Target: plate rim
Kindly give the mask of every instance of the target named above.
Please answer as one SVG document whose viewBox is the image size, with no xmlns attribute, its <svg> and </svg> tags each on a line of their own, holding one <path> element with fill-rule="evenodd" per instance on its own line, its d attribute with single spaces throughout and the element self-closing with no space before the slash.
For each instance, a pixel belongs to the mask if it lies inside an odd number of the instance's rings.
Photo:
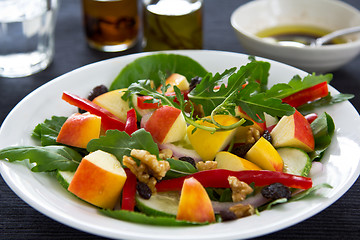
<svg viewBox="0 0 360 240">
<path fill-rule="evenodd" d="M 63 222 L 64 218 L 59 219 L 58 215 L 53 215 L 45 211 L 48 209 L 34 201 L 18 189 L 14 182 L 10 179 L 9 175 L 5 173 L 5 169 L 4 164 L 15 164 L 13 163 L 5 163 L 1 160 L 0 171 L 4 180 L 14 193 L 32 207 L 41 213 L 53 219 L 58 222 L 76 229 L 96 235 L 108 237 L 114 237 L 111 232 L 106 233 L 102 232 L 102 233 L 89 229 L 87 230 L 83 228 L 86 224 L 86 222 L 83 226 L 70 224 L 77 222 L 71 219 L 66 219 L 71 222 Z M 65 78 L 80 71 L 84 71 L 95 66 L 105 65 L 111 62 L 115 62 L 124 58 L 131 58 L 135 59 L 138 57 L 152 54 L 160 52 L 147 52 L 145 53 L 138 53 L 109 59 L 89 64 L 73 70 L 58 77 L 37 88 L 25 97 L 12 109 L 3 122 L 0 128 L 0 137 L 2 134 L 3 126 L 6 126 L 8 121 L 10 121 L 12 116 L 22 104 L 32 98 L 32 96 L 36 94 L 43 89 L 46 88 L 52 84 L 55 84 Z M 294 219 L 287 224 L 274 230 L 264 229 L 255 235 L 245 235 L 240 237 L 253 237 L 260 236 L 284 229 L 285 228 L 289 227 L 309 218 L 314 215 L 319 213 L 339 199 L 355 182 L 359 175 L 358 175 L 347 182 L 346 187 L 337 192 L 335 199 L 328 201 L 320 207 L 320 210 L 314 213 L 310 212 L 300 221 Z M 187 54 L 204 53 L 215 53 L 227 55 L 229 54 L 235 56 L 242 55 L 243 58 L 249 55 L 231 52 L 212 50 L 182 50 L 180 51 L 159 51 L 162 53 L 172 53 L 179 54 L 183 53 Z M 273 65 L 273 63 L 279 64 L 286 67 L 300 71 L 306 74 L 304 71 L 276 61 L 264 58 L 258 58 L 268 61 Z M 234 237 L 238 237 L 237 235 L 229 235 L 221 238 L 226 239 L 230 239 Z M 137 235 L 132 235 L 131 234 L 121 237 L 140 237 Z M 156 236 L 159 239 L 168 239 L 169 235 L 164 238 L 160 238 Z M 347 101 L 354 110 L 358 114 L 355 108 Z M 203 239 L 198 236 L 197 239 Z M 175 239 L 182 239 L 180 238 L 172 238 Z M 150 237 L 149 239 L 154 239 Z M 360 170 L 359 165 L 358 168 Z"/>
</svg>

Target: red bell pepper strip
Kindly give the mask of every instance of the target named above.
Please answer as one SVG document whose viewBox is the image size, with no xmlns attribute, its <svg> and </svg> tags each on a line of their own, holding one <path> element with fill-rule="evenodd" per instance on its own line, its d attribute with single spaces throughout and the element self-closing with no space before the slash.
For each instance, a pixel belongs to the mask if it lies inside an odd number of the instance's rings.
<svg viewBox="0 0 360 240">
<path fill-rule="evenodd" d="M 303 90 L 295 93 L 289 96 L 282 99 L 283 102 L 288 104 L 293 107 L 298 107 L 308 102 L 316 100 L 320 98 L 325 97 L 329 94 L 328 87 L 327 81 L 323 82 Z"/>
<path fill-rule="evenodd" d="M 160 107 L 161 101 L 160 99 L 159 102 L 156 103 L 146 102 L 145 101 L 153 99 L 153 97 L 149 96 L 137 96 L 137 105 L 139 109 L 156 109 Z M 184 97 L 185 100 L 188 100 L 188 91 L 183 91 L 181 92 Z M 174 96 L 177 94 L 174 92 L 169 92 L 164 94 L 167 96 Z M 177 99 L 175 97 L 174 102 L 179 103 Z"/>
<path fill-rule="evenodd" d="M 146 102 L 147 100 L 151 100 L 154 98 L 150 96 L 137 96 L 137 105 L 139 109 L 157 109 L 159 107 L 160 101 L 156 103 Z"/>
<path fill-rule="evenodd" d="M 125 125 L 124 131 L 128 134 L 130 135 L 137 130 L 138 130 L 137 121 L 136 113 L 135 109 L 131 108 L 127 113 L 127 119 Z"/>
<path fill-rule="evenodd" d="M 294 188 L 303 189 L 307 189 L 312 187 L 312 179 L 310 178 L 274 171 L 260 170 L 256 170 L 234 171 L 222 169 L 215 169 L 213 170 L 201 171 L 187 176 L 166 180 L 161 181 L 155 185 L 158 192 L 173 191 L 177 191 L 181 190 L 184 180 L 189 177 L 193 177 L 199 181 L 204 187 L 225 188 L 229 188 L 228 176 L 235 176 L 240 180 L 249 184 L 253 183 L 257 186 L 266 186 L 275 183 L 281 183 L 286 186 Z"/>
<path fill-rule="evenodd" d="M 127 168 L 123 169 L 125 170 L 127 177 L 122 192 L 122 196 L 121 209 L 123 210 L 134 211 L 135 203 L 136 188 L 137 182 L 136 176 Z"/>
<path fill-rule="evenodd" d="M 110 112 L 107 110 L 97 105 L 91 101 L 87 99 L 82 98 L 76 95 L 68 93 L 69 92 L 63 92 L 62 99 L 69 103 L 70 104 L 75 106 L 81 109 L 91 113 L 100 117 L 101 117 L 102 128 L 103 127 L 105 131 L 109 129 L 116 129 L 120 131 L 124 131 L 125 125 L 123 122 Z"/>
</svg>

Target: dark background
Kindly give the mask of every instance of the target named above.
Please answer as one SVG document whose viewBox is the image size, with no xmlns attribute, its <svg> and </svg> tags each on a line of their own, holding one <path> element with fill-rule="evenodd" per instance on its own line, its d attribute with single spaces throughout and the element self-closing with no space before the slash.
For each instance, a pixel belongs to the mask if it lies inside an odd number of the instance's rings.
<svg viewBox="0 0 360 240">
<path fill-rule="evenodd" d="M 35 89 L 56 77 L 87 64 L 114 57 L 142 51 L 140 44 L 130 50 L 119 53 L 104 53 L 93 50 L 87 47 L 82 26 L 81 1 L 77 0 L 63 0 L 60 5 L 56 28 L 56 46 L 54 62 L 45 70 L 30 77 L 13 79 L 0 77 L 0 122 L 2 123 L 9 112 L 21 99 Z M 0 239 L 100 239 L 102 238 L 78 231 L 52 220 L 33 209 L 14 194 L 1 177 L 0 180 Z M 358 180 L 347 193 L 331 206 L 315 216 L 290 228 L 258 238 L 262 239 L 360 239 L 360 183 Z M 217 50 L 245 53 L 237 40 L 230 23 L 230 16 L 233 11 L 248 0 L 204 0 L 204 49 Z M 356 96 L 351 102 L 359 112 L 360 106 L 358 92 L 360 88 L 360 55 L 355 60 L 338 70 L 333 72 L 334 78 L 330 84 L 341 92 L 355 94 Z M 360 0 L 345 0 L 350 4 L 360 9 Z"/>
</svg>

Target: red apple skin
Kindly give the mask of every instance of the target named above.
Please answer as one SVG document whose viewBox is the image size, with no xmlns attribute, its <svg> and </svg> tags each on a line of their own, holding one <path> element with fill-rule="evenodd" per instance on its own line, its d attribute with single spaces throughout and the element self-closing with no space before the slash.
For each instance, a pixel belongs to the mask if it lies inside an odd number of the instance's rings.
<svg viewBox="0 0 360 240">
<path fill-rule="evenodd" d="M 57 142 L 71 146 L 82 148 L 86 148 L 89 141 L 95 138 L 99 138 L 101 130 L 101 118 L 95 115 L 91 114 L 85 114 L 75 113 L 68 118 L 63 125 L 57 137 Z"/>
<path fill-rule="evenodd" d="M 125 180 L 114 174 L 103 169 L 84 158 L 81 162 L 78 168 L 75 173 L 73 178 L 68 188 L 68 190 L 80 198 L 96 206 L 107 209 L 113 209 L 120 196 L 122 188 L 124 184 Z"/>
<path fill-rule="evenodd" d="M 307 152 L 313 152 L 315 143 L 311 127 L 309 123 L 305 117 L 299 112 L 295 111 L 294 115 L 288 116 L 284 116 L 275 127 L 271 132 L 271 135 L 273 139 L 273 144 L 276 148 L 281 147 L 297 147 L 302 149 Z"/>
<path fill-rule="evenodd" d="M 314 150 L 314 146 L 315 144 L 313 135 L 311 127 L 308 121 L 307 120 L 300 112 L 296 111 L 295 112 L 293 116 L 294 116 L 294 120 L 295 130 L 294 134 L 295 138 L 307 145 L 309 147 L 309 151 L 313 151 Z"/>
<path fill-rule="evenodd" d="M 215 222 L 215 216 L 211 201 L 206 191 L 199 181 L 192 177 L 185 180 L 181 191 L 181 195 L 178 210 L 176 218 L 178 220 L 183 220 L 187 221 L 204 223 L 205 222 Z"/>
<path fill-rule="evenodd" d="M 155 141 L 159 143 L 163 143 L 166 137 L 172 126 L 177 119 L 181 113 L 181 110 L 170 106 L 165 105 L 159 108 L 153 112 L 153 113 L 145 124 L 144 126 L 145 130 L 149 132 L 152 136 Z"/>
</svg>

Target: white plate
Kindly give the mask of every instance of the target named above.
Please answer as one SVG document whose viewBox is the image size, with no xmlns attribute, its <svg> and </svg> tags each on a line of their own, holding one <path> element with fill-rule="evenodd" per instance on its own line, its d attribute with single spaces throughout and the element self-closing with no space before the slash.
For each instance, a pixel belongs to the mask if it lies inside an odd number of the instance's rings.
<svg viewBox="0 0 360 240">
<path fill-rule="evenodd" d="M 31 206 L 40 212 L 64 224 L 83 231 L 110 238 L 137 239 L 234 239 L 255 237 L 270 233 L 290 226 L 300 222 L 318 213 L 333 203 L 347 191 L 356 180 L 360 172 L 360 148 L 359 144 L 360 120 L 358 113 L 349 102 L 344 102 L 318 111 L 326 110 L 334 119 L 336 126 L 336 133 L 332 143 L 324 158 L 325 168 L 324 174 L 313 179 L 315 184 L 325 182 L 332 185 L 334 189 L 324 189 L 320 191 L 321 196 L 279 206 L 269 211 L 262 212 L 260 216 L 256 215 L 230 222 L 197 227 L 172 227 L 150 226 L 120 221 L 99 214 L 95 208 L 75 198 L 59 185 L 54 178 L 44 173 L 33 173 L 23 164 L 0 161 L 0 172 L 7 183 L 16 194 Z M 30 135 L 34 127 L 45 119 L 54 115 L 67 116 L 76 109 L 60 99 L 63 90 L 85 97 L 93 87 L 99 84 L 109 85 L 123 67 L 135 59 L 150 53 L 141 53 L 107 60 L 86 66 L 59 77 L 37 89 L 21 101 L 11 112 L 4 122 L 0 130 L 0 149 L 12 145 L 35 145 Z M 234 66 L 238 67 L 248 62 L 247 55 L 226 52 L 197 50 L 199 51 L 178 51 L 172 52 L 189 56 L 201 63 L 209 72 L 220 72 Z M 288 82 L 293 75 L 298 74 L 304 76 L 305 72 L 286 65 L 271 61 L 270 83 L 283 82 Z M 330 87 L 332 93 L 338 92 Z"/>
</svg>

